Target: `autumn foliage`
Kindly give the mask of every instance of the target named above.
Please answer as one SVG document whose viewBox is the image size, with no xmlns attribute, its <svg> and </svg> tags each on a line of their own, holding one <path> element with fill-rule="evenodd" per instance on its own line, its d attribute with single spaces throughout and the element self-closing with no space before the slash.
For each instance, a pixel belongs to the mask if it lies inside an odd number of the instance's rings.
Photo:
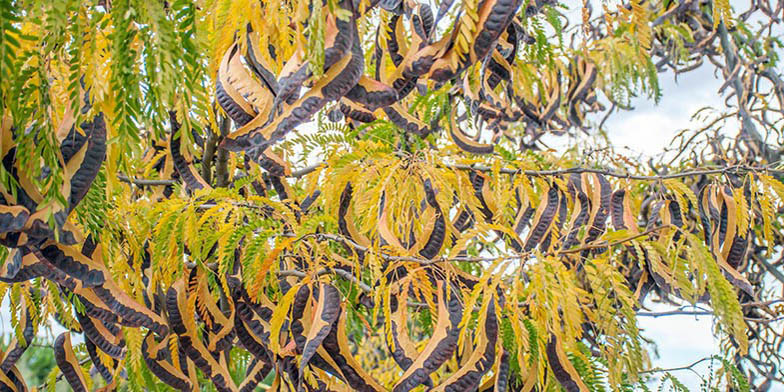
<svg viewBox="0 0 784 392">
<path fill-rule="evenodd" d="M 732 10 L 728 2 L 698 0 L 561 4 L 545 0 L 443 0 L 435 4 L 408 0 L 0 1 L 1 148 L 0 183 L 0 289 L 11 318 L 10 343 L 0 357 L 0 384 L 3 390 L 53 389 L 61 379 L 74 390 L 363 391 L 577 391 L 646 389 L 651 380 L 681 388 L 676 376 L 650 368 L 651 349 L 636 319 L 653 300 L 678 308 L 706 306 L 715 317 L 715 334 L 723 339 L 715 386 L 740 391 L 782 381 L 780 314 L 782 248 L 784 87 L 780 63 L 782 3 L 753 1 L 750 10 Z M 692 71 L 711 66 L 722 79 L 727 102 L 701 128 L 680 132 L 665 159 L 646 162 L 615 149 L 603 123 L 613 112 L 629 109 L 634 96 L 660 99 L 659 78 Z M 16 365 L 23 352 L 56 322 L 64 329 L 51 343 L 56 362 L 45 385 L 27 385 Z M 584 143 L 557 151 L 546 147 L 542 137 L 568 136 Z"/>
</svg>

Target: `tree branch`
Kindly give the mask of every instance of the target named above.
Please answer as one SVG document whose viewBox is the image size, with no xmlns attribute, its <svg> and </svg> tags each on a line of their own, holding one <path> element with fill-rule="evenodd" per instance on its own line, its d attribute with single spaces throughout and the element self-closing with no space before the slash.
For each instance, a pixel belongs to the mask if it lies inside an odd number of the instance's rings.
<svg viewBox="0 0 784 392">
<path fill-rule="evenodd" d="M 765 172 L 779 174 L 784 174 L 784 171 L 778 170 L 773 170 L 767 167 L 754 167 L 742 165 L 736 165 L 713 169 L 694 170 L 671 174 L 651 176 L 633 175 L 612 170 L 580 167 L 552 170 L 526 170 L 522 171 L 515 169 L 501 168 L 500 173 L 513 175 L 522 174 L 530 176 L 551 176 L 567 174 L 595 173 L 607 176 L 634 180 L 651 181 L 656 181 L 689 177 L 713 174 L 720 174 L 740 172 Z M 493 172 L 492 168 L 480 165 L 451 164 L 446 166 L 452 168 L 463 170 L 475 170 L 485 172 Z"/>
<path fill-rule="evenodd" d="M 561 254 L 576 253 L 585 250 L 607 247 L 615 246 L 650 234 L 668 227 L 673 227 L 670 225 L 663 225 L 656 227 L 652 228 L 640 233 L 626 238 L 611 242 L 604 241 L 600 243 L 596 243 L 588 244 L 584 246 L 576 248 L 565 250 L 558 251 L 557 254 Z"/>
<path fill-rule="evenodd" d="M 175 184 L 180 182 L 176 180 L 154 179 L 138 179 L 129 177 L 121 174 L 116 176 L 120 181 L 133 184 L 139 186 L 166 186 Z"/>
<path fill-rule="evenodd" d="M 591 173 L 600 174 L 610 177 L 646 181 L 656 181 L 714 174 L 720 174 L 744 172 L 763 172 L 780 175 L 784 175 L 784 170 L 776 170 L 766 166 L 762 167 L 757 167 L 742 165 L 735 165 L 712 169 L 701 169 L 663 175 L 650 176 L 636 175 L 605 169 L 579 167 L 551 170 L 522 170 L 507 168 L 502 168 L 498 171 L 503 174 L 514 175 L 523 174 L 529 176 L 555 176 L 567 174 L 574 174 Z M 134 183 L 141 186 L 146 185 L 171 185 L 179 181 L 173 180 L 162 180 L 132 179 L 123 175 L 117 175 L 121 181 Z M 444 167 L 461 170 L 472 170 L 484 172 L 493 172 L 492 168 L 487 166 L 479 165 L 453 164 L 445 164 Z M 292 172 L 289 178 L 300 178 L 320 168 L 325 163 L 319 163 Z"/>
<path fill-rule="evenodd" d="M 669 368 L 657 368 L 641 371 L 640 370 L 640 374 L 652 373 L 661 372 L 670 372 L 684 370 L 692 370 L 693 367 L 699 364 L 708 360 L 712 360 L 715 358 L 712 356 L 706 357 L 698 360 L 688 365 L 679 367 Z"/>
</svg>

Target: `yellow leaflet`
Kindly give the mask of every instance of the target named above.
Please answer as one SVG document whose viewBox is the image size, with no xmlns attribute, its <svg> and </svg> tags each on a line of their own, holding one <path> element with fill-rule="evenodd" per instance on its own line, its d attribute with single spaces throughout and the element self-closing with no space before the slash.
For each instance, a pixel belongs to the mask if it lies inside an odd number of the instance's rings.
<svg viewBox="0 0 784 392">
<path fill-rule="evenodd" d="M 696 196 L 689 186 L 682 182 L 676 179 L 665 179 L 663 182 L 667 189 L 675 193 L 677 202 L 684 215 L 689 210 L 685 200 L 688 200 L 694 208 L 699 205 Z"/>
<path fill-rule="evenodd" d="M 463 314 L 459 324 L 460 332 L 458 339 L 458 347 L 462 347 L 466 332 L 468 332 L 468 328 L 465 328 L 470 320 L 474 311 L 474 307 L 480 295 L 488 289 L 487 282 L 492 278 L 493 272 L 498 268 L 499 264 L 503 262 L 503 258 L 497 258 L 488 269 L 483 272 L 478 282 L 465 302 Z M 482 310 L 478 313 L 481 321 L 486 314 L 485 309 L 488 303 L 489 298 L 493 297 L 492 293 L 486 293 L 484 300 L 483 298 Z"/>
<path fill-rule="evenodd" d="M 767 247 L 768 255 L 772 254 L 773 248 L 773 232 L 772 221 L 776 219 L 776 212 L 773 206 L 773 203 L 769 195 L 764 191 L 758 194 L 757 199 L 760 205 L 760 216 L 763 222 L 762 235 L 765 241 Z"/>
<path fill-rule="evenodd" d="M 735 200 L 736 206 L 736 210 L 738 233 L 739 237 L 745 237 L 748 231 L 749 225 L 750 216 L 749 207 L 745 195 L 743 187 L 739 188 L 733 188 L 733 196 Z"/>
<path fill-rule="evenodd" d="M 309 279 L 310 278 L 306 277 L 296 285 L 292 286 L 289 290 L 281 299 L 274 310 L 270 320 L 270 350 L 276 354 L 280 353 L 280 332 L 284 322 L 287 317 L 295 296 L 300 286 L 306 284 Z"/>
<path fill-rule="evenodd" d="M 279 254 L 298 239 L 295 237 L 289 237 L 280 242 L 267 256 L 257 270 L 251 294 L 253 296 L 260 291 L 267 274 L 278 258 Z"/>
</svg>

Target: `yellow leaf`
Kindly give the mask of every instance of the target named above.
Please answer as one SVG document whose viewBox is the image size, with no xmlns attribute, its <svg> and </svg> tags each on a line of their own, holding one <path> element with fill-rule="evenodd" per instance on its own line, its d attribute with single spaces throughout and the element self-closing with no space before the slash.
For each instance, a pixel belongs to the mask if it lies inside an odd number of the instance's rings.
<svg viewBox="0 0 784 392">
<path fill-rule="evenodd" d="M 280 352 L 280 333 L 283 324 L 287 317 L 292 303 L 300 285 L 293 285 L 283 297 L 275 308 L 270 320 L 270 348 L 272 352 L 276 354 Z M 303 284 L 307 278 L 300 283 Z"/>
</svg>

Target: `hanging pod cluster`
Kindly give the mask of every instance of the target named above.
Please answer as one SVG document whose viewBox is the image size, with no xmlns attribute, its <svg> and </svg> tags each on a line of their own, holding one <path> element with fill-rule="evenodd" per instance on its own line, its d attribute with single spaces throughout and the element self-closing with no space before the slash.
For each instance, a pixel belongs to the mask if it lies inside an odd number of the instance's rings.
<svg viewBox="0 0 784 392">
<path fill-rule="evenodd" d="M 15 364 L 35 336 L 37 324 L 33 303 L 49 295 L 70 303 L 53 316 L 70 330 L 57 337 L 53 346 L 58 369 L 74 391 L 87 391 L 92 382 L 71 343 L 71 334 L 82 333 L 87 357 L 109 391 L 119 388 L 127 364 L 144 366 L 157 380 L 178 391 L 197 391 L 206 381 L 220 391 L 252 391 L 271 375 L 274 391 L 532 391 L 540 383 L 556 382 L 569 391 L 588 391 L 577 364 L 580 344 L 590 341 L 605 360 L 614 342 L 628 339 L 637 359 L 616 366 L 622 374 L 634 374 L 643 367 L 634 312 L 649 293 L 711 303 L 742 354 L 747 348 L 745 325 L 737 298 L 752 303 L 759 294 L 746 276 L 749 250 L 760 236 L 772 243 L 775 211 L 769 188 L 784 196 L 784 185 L 767 176 L 751 172 L 742 186 L 702 181 L 692 189 L 678 181 L 660 181 L 640 205 L 640 190 L 597 169 L 533 175 L 467 166 L 456 169 L 453 161 L 424 151 L 425 160 L 376 151 L 371 158 L 320 167 L 325 177 L 301 199 L 288 181 L 292 168 L 270 148 L 318 112 L 334 105 L 351 124 L 368 123 L 383 115 L 404 131 L 424 138 L 445 125 L 453 142 L 465 152 L 491 154 L 494 146 L 464 132 L 470 119 L 488 125 L 494 142 L 509 136 L 510 124 L 524 122 L 529 135 L 581 125 L 586 110 L 595 105 L 596 66 L 579 56 L 564 73 L 553 72 L 542 79 L 538 97 L 530 98 L 515 89 L 517 54 L 533 40 L 524 30 L 520 13 L 533 14 L 549 1 L 489 0 L 468 4 L 452 30 L 440 38 L 438 24 L 452 10 L 453 1 L 442 1 L 438 10 L 412 0 L 339 1 L 321 9 L 324 37 L 323 57 L 314 70 L 313 58 L 300 47 L 287 58 L 248 25 L 222 56 L 215 79 L 215 99 L 235 127 L 220 138 L 223 150 L 246 154 L 244 163 L 231 154 L 232 176 L 243 204 L 219 199 L 231 191 L 213 188 L 202 172 L 212 161 L 192 155 L 175 112 L 170 113 L 171 135 L 152 142 L 141 161 L 164 183 L 135 192 L 134 199 L 162 205 L 180 198 L 178 180 L 193 198 L 164 213 L 184 216 L 205 232 L 172 226 L 165 246 L 155 232 L 119 240 L 121 251 L 111 251 L 112 240 L 85 235 L 69 218 L 85 196 L 106 157 L 106 125 L 102 113 L 77 125 L 74 114 L 66 112 L 57 134 L 62 201 L 48 201 L 22 167 L 15 142 L 21 131 L 2 118 L 2 165 L 17 186 L 0 194 L 0 244 L 12 250 L 0 270 L 0 281 L 19 287 L 17 336 L 0 356 L 0 384 L 14 392 L 28 389 Z M 447 86 L 451 108 L 426 121 L 409 107 L 415 93 Z M 358 344 L 383 333 L 380 355 L 390 360 L 384 382 L 357 357 L 369 349 Z M 371 56 L 363 53 L 360 19 L 378 8 L 380 15 Z M 467 267 L 469 241 L 474 241 L 510 254 Z M 253 230 L 250 215 L 231 214 L 242 208 L 253 210 L 259 220 L 274 222 L 274 235 Z M 604 278 L 622 281 L 626 289 L 601 291 L 592 283 Z M 614 323 L 633 326 L 611 335 L 596 321 L 606 316 Z M 232 374 L 237 350 L 250 360 L 243 375 Z M 212 244 L 205 241 L 218 224 L 232 231 Z M 244 262 L 253 245 L 271 249 L 260 257 Z M 108 268 L 110 254 L 131 266 L 128 270 Z M 168 245 L 176 262 L 154 259 Z M 360 306 L 377 317 L 373 325 L 357 310 Z M 511 280 L 496 272 L 506 267 L 515 271 Z M 182 238 L 207 243 L 202 252 Z M 538 287 L 563 289 L 561 293 L 536 291 Z M 243 163 L 248 177 L 235 175 Z M 425 331 L 413 319 L 427 319 Z M 489 232 L 497 241 L 477 239 Z M 338 234 L 321 232 L 332 226 Z"/>
<path fill-rule="evenodd" d="M 461 255 L 473 233 L 491 230 L 521 259 L 557 257 L 559 269 L 580 278 L 592 262 L 612 254 L 622 262 L 623 280 L 637 291 L 631 300 L 636 304 L 650 292 L 710 302 L 717 309 L 739 289 L 752 301 L 757 294 L 743 275 L 754 218 L 768 219 L 760 185 L 782 187 L 765 175 L 748 175 L 754 186 L 734 187 L 707 182 L 695 193 L 681 183 L 667 182 L 657 195 L 644 202 L 642 216 L 631 200 L 632 189 L 597 172 L 555 174 L 533 180 L 522 173 L 505 183 L 483 171 L 398 162 L 399 171 L 391 174 L 360 161 L 327 171 L 337 180 L 329 189 L 338 190 L 335 223 L 345 250 L 361 261 L 372 257 L 379 267 L 316 252 L 316 243 L 303 243 L 304 253 L 293 252 L 293 238 L 267 256 L 266 271 L 296 271 L 277 276 L 275 290 L 265 287 L 266 274 L 251 282 L 243 275 L 242 246 L 226 250 L 216 243 L 205 257 L 228 257 L 231 262 L 213 266 L 196 259 L 186 245 L 184 270 L 164 288 L 151 272 L 159 267 L 147 243 L 141 249 L 139 275 L 141 304 L 119 287 L 107 268 L 101 243 L 65 220 L 51 227 L 36 218 L 44 206 L 66 217 L 83 197 L 105 156 L 105 132 L 102 115 L 69 130 L 60 147 L 70 204 L 60 209 L 36 204 L 40 198 L 15 165 L 13 143 L 5 152 L 4 164 L 20 185 L 15 194 L 3 194 L 8 217 L 2 244 L 12 249 L 0 279 L 32 290 L 31 279 L 47 278 L 62 297 L 80 305 L 69 331 L 58 337 L 54 346 L 58 367 L 73 390 L 87 390 L 88 381 L 69 338 L 72 333 L 82 333 L 88 357 L 110 391 L 117 386 L 128 354 L 126 330 L 143 328 L 143 339 L 138 342 L 145 367 L 162 382 L 179 391 L 196 391 L 204 377 L 220 391 L 251 391 L 272 373 L 274 390 L 304 390 L 409 391 L 423 386 L 438 391 L 486 391 L 531 390 L 540 378 L 539 367 L 568 390 L 588 390 L 569 356 L 580 338 L 598 338 L 586 332 L 568 334 L 566 325 L 536 325 L 540 337 L 532 338 L 511 320 L 514 339 L 532 339 L 543 347 L 535 353 L 504 343 L 501 326 L 509 314 L 527 318 L 537 305 L 536 294 L 526 294 L 519 281 L 509 283 L 490 273 L 475 276 L 440 258 L 447 248 L 451 255 Z M 345 287 L 323 275 L 368 282 L 358 302 L 369 309 L 381 308 L 386 353 L 398 369 L 393 382 L 380 383 L 362 363 L 347 331 L 353 310 Z M 194 166 L 194 159 L 180 150 L 180 127 L 172 114 L 169 143 L 153 146 L 146 156 L 161 175 L 178 176 L 188 192 L 215 191 Z M 268 199 L 260 214 L 270 220 L 280 219 L 280 228 L 291 230 L 307 218 L 320 199 L 318 190 L 297 203 L 285 177 L 269 176 L 281 204 Z M 695 277 L 713 270 L 730 284 L 714 289 L 713 282 L 694 288 L 665 257 L 671 243 L 680 247 L 678 258 L 694 255 L 716 262 L 686 267 Z M 35 324 L 24 314 L 21 339 L 11 344 L 0 362 L 4 383 L 13 390 L 26 390 L 13 365 L 34 336 Z M 230 353 L 240 347 L 252 358 L 240 380 L 230 372 Z M 425 307 L 433 327 L 424 333 L 408 322 Z M 377 191 L 377 204 L 370 215 L 356 208 L 359 198 Z M 613 228 L 631 238 L 618 249 L 603 239 Z M 325 273 L 313 272 L 308 258 L 331 258 Z M 590 320 L 595 298 L 575 309 L 579 320 Z M 402 226 L 401 204 L 409 207 L 417 227 Z M 727 321 L 740 346 L 745 347 L 743 327 Z M 150 195 L 166 202 L 174 190 L 168 185 Z M 412 204 L 410 195 L 392 191 L 408 186 L 420 200 Z M 13 141 L 13 129 L 4 126 L 3 139 Z M 465 184 L 465 190 L 449 188 L 452 180 Z M 644 239 L 638 222 L 641 215 L 648 239 Z M 512 361 L 517 369 L 528 373 L 511 375 Z M 248 242 L 252 233 L 237 230 Z M 365 176 L 365 182 L 351 182 L 359 175 Z M 733 317 L 732 308 L 720 317 Z"/>
<path fill-rule="evenodd" d="M 250 158 L 275 175 L 290 174 L 288 164 L 271 151 L 270 147 L 332 102 L 352 125 L 371 122 L 383 113 L 387 119 L 406 132 L 423 137 L 440 130 L 439 119 L 451 114 L 446 112 L 424 119 L 409 109 L 414 93 L 440 89 L 449 81 L 456 87 L 448 92 L 452 120 L 446 127 L 453 141 L 461 148 L 471 153 L 484 154 L 493 152 L 493 144 L 480 142 L 481 132 L 474 136 L 465 133 L 471 119 L 493 132 L 492 140 L 497 143 L 502 136 L 516 138 L 508 130 L 510 124 L 524 122 L 528 133 L 533 137 L 551 130 L 563 130 L 573 126 L 582 126 L 585 109 L 582 104 L 595 105 L 596 67 L 581 57 L 576 58 L 566 82 L 569 91 L 561 91 L 562 76 L 556 71 L 544 82 L 541 97 L 527 97 L 514 89 L 516 57 L 523 45 L 532 43 L 532 38 L 525 33 L 519 11 L 523 2 L 518 0 L 485 1 L 456 20 L 454 29 L 439 39 L 437 25 L 451 11 L 452 2 L 443 2 L 435 13 L 429 5 L 412 0 L 362 2 L 342 0 L 335 7 L 323 10 L 324 39 L 323 68 L 316 74 L 302 47 L 287 58 L 278 58 L 281 54 L 249 25 L 236 42 L 228 48 L 218 68 L 215 83 L 217 102 L 237 127 L 222 142 L 222 147 L 236 152 L 245 151 Z M 370 67 L 367 68 L 357 21 L 376 8 L 381 8 L 386 21 L 377 27 Z M 528 6 L 527 14 L 536 14 L 546 3 Z M 568 113 L 559 113 L 563 101 L 568 103 Z M 366 68 L 372 69 L 372 74 L 365 74 Z M 461 103 L 465 109 L 457 111 Z"/>
<path fill-rule="evenodd" d="M 0 381 L 8 390 L 23 391 L 27 388 L 15 367 L 15 363 L 34 338 L 38 326 L 32 322 L 30 313 L 38 306 L 31 302 L 48 295 L 29 283 L 36 278 L 46 278 L 55 285 L 51 287 L 63 297 L 79 303 L 84 311 L 77 314 L 77 330 L 84 334 L 86 347 L 91 359 L 107 383 L 107 390 L 114 389 L 119 362 L 125 355 L 125 345 L 120 327 L 143 327 L 162 335 L 168 334 L 168 323 L 158 314 L 138 302 L 118 287 L 105 265 L 100 244 L 90 236 L 85 237 L 79 228 L 68 220 L 73 211 L 86 194 L 104 161 L 106 154 L 106 129 L 104 117 L 101 113 L 77 126 L 73 112 L 67 110 L 56 135 L 60 144 L 58 153 L 63 179 L 60 191 L 65 197 L 66 204 L 55 201 L 46 202 L 34 181 L 26 176 L 29 171 L 19 166 L 22 161 L 17 155 L 15 138 L 18 134 L 7 117 L 3 119 L 2 127 L 3 165 L 18 186 L 12 190 L 4 189 L 0 199 L 2 214 L 1 242 L 10 251 L 0 273 L 0 282 L 17 283 L 31 294 L 23 294 L 21 332 L 7 349 L 0 369 L 4 373 Z M 80 368 L 71 349 L 69 333 L 65 333 L 55 341 L 55 357 L 66 378 L 76 390 L 85 390 Z M 88 112 L 88 107 L 83 107 L 82 115 Z M 105 355 L 99 357 L 97 349 Z"/>
</svg>

